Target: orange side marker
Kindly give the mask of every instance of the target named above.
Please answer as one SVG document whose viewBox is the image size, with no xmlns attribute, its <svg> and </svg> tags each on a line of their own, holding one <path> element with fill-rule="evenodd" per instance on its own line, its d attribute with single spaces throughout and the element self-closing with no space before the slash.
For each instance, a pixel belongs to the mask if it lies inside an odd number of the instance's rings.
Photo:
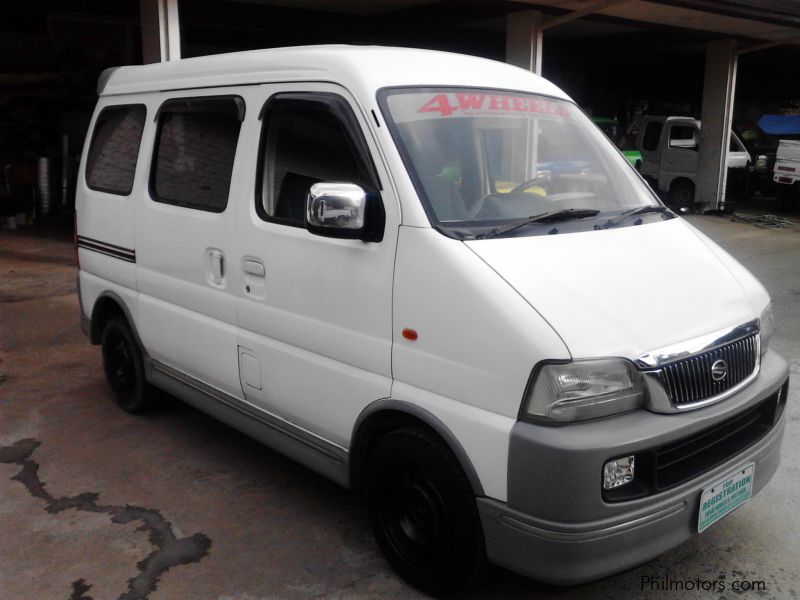
<svg viewBox="0 0 800 600">
<path fill-rule="evenodd" d="M 403 337 L 411 341 L 416 341 L 418 338 L 418 334 L 416 330 L 408 328 L 404 328 L 402 332 Z"/>
</svg>

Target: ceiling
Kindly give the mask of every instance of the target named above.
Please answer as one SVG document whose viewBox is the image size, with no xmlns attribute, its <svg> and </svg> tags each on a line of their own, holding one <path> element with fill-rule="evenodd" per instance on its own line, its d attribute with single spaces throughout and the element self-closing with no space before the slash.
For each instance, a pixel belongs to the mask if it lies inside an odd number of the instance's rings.
<svg viewBox="0 0 800 600">
<path fill-rule="evenodd" d="M 800 2 L 786 2 L 779 0 L 734 0 L 723 2 L 716 0 L 570 0 L 520 0 L 506 1 L 486 0 L 447 1 L 417 0 L 229 0 L 235 2 L 268 6 L 324 11 L 357 15 L 376 15 L 399 12 L 411 13 L 415 10 L 425 11 L 436 6 L 443 10 L 450 8 L 456 21 L 460 11 L 475 12 L 491 7 L 493 12 L 509 13 L 529 9 L 538 9 L 553 18 L 575 11 L 583 11 L 599 4 L 603 6 L 589 14 L 587 18 L 570 22 L 548 30 L 547 35 L 566 39 L 610 35 L 651 28 L 671 28 L 766 42 L 783 41 L 800 45 Z M 485 19 L 460 24 L 472 28 L 499 31 L 505 28 L 505 18 L 496 14 Z"/>
</svg>

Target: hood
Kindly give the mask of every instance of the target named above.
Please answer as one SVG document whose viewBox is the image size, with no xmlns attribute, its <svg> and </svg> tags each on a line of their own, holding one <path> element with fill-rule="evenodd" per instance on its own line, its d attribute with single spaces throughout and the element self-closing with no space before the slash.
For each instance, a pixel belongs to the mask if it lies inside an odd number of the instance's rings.
<svg viewBox="0 0 800 600">
<path fill-rule="evenodd" d="M 757 317 L 768 301 L 768 296 L 762 285 L 730 256 L 681 218 L 614 229 L 565 234 L 468 241 L 467 245 L 532 305 L 563 339 L 573 357 L 623 356 L 632 359 L 644 353 L 742 323 Z"/>
</svg>

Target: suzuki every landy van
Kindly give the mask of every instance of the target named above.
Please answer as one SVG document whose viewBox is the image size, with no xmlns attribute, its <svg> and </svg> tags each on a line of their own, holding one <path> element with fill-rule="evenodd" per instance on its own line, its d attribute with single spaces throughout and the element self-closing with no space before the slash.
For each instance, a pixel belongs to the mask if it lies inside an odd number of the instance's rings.
<svg viewBox="0 0 800 600">
<path fill-rule="evenodd" d="M 83 327 L 93 343 L 101 344 L 105 374 L 122 409 L 144 411 L 164 389 L 349 488 L 366 492 L 374 535 L 391 566 L 412 585 L 431 594 L 449 594 L 474 585 L 491 562 L 542 581 L 565 585 L 592 580 L 647 561 L 709 527 L 758 492 L 777 470 L 788 386 L 787 363 L 769 347 L 773 326 L 769 295 L 750 273 L 701 233 L 664 207 L 621 153 L 560 89 L 530 72 L 492 61 L 438 52 L 368 47 L 323 46 L 247 52 L 109 70 L 99 80 L 99 99 L 82 159 L 77 195 L 77 238 Z"/>
</svg>

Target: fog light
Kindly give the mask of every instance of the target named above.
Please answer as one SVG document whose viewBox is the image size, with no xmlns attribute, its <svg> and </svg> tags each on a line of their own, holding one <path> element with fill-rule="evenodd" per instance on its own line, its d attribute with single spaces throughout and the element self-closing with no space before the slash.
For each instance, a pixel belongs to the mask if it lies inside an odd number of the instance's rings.
<svg viewBox="0 0 800 600">
<path fill-rule="evenodd" d="M 629 483 L 634 480 L 635 456 L 628 456 L 615 459 L 608 462 L 604 465 L 603 474 L 603 485 L 604 489 L 612 489 Z"/>
</svg>

